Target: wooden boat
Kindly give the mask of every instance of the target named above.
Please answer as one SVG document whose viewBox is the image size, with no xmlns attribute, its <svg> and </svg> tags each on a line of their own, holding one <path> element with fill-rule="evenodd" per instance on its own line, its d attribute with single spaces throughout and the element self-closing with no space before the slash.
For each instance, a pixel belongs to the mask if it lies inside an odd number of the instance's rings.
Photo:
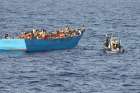
<svg viewBox="0 0 140 93">
<path fill-rule="evenodd" d="M 86 29 L 80 29 L 79 32 L 80 30 L 80 34 L 78 35 L 71 36 L 60 38 L 54 38 L 42 39 L 32 38 L 28 39 L 20 38 L 13 38 L 15 39 L 9 38 L 5 39 L 4 37 L 4 39 L 0 39 L 0 50 L 21 50 L 30 52 L 43 51 L 49 51 L 53 50 L 66 49 L 74 48 L 77 45 L 85 30 Z"/>
</svg>

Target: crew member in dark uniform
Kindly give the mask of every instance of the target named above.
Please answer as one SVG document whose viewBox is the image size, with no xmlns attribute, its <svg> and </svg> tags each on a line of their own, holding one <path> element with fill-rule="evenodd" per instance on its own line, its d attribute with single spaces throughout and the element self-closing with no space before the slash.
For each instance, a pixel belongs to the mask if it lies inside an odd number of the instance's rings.
<svg viewBox="0 0 140 93">
<path fill-rule="evenodd" d="M 107 34 L 106 37 L 105 46 L 108 47 L 109 45 L 110 38 Z"/>
<path fill-rule="evenodd" d="M 7 34 L 5 34 L 4 38 L 7 39 L 8 39 L 9 35 Z"/>
</svg>

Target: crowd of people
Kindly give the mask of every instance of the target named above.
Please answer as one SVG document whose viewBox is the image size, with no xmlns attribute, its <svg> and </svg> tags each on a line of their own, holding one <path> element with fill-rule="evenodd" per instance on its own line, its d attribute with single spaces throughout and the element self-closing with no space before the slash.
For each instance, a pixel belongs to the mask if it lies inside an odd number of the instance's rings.
<svg viewBox="0 0 140 93">
<path fill-rule="evenodd" d="M 54 39 L 61 38 L 70 37 L 77 36 L 81 34 L 81 29 L 75 29 L 71 27 L 65 27 L 61 28 L 56 31 L 52 32 L 48 32 L 47 30 L 43 29 L 33 29 L 33 30 L 29 32 L 25 32 L 17 36 L 17 38 L 28 39 Z"/>
</svg>

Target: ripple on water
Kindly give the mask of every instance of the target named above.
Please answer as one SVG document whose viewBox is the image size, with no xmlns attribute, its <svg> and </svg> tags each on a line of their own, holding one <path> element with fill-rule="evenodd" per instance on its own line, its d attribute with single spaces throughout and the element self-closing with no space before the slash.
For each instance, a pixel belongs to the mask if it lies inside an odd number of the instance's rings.
<svg viewBox="0 0 140 93">
<path fill-rule="evenodd" d="M 0 27 L 2 34 L 9 32 L 13 34 L 31 30 L 33 28 L 43 27 L 48 29 L 50 31 L 54 30 L 54 29 L 67 24 L 74 26 L 78 26 L 85 23 L 86 30 L 77 47 L 72 49 L 47 52 L 32 53 L 28 53 L 16 51 L 6 52 L 0 52 L 0 93 L 140 93 L 140 75 L 139 70 L 140 62 L 140 44 L 139 35 L 140 37 L 139 29 L 140 21 L 139 19 L 140 1 L 136 0 L 118 0 L 114 1 L 110 0 L 99 1 L 95 0 L 87 0 L 89 1 L 81 0 L 62 1 L 58 0 L 43 0 L 39 1 L 27 0 L 29 1 L 21 0 L 15 0 L 11 2 L 10 0 L 4 0 L 0 2 Z M 122 54 L 107 54 L 103 52 L 103 44 L 106 32 L 115 33 L 119 36 L 124 47 L 126 51 Z"/>
</svg>

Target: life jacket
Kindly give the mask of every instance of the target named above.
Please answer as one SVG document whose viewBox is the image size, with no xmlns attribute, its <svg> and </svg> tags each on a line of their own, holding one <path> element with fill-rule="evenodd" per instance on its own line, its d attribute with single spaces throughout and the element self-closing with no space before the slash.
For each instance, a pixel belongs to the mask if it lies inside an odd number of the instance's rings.
<svg viewBox="0 0 140 93">
<path fill-rule="evenodd" d="M 47 34 L 48 35 L 45 35 L 44 39 L 48 39 L 51 38 L 51 35 Z"/>
<path fill-rule="evenodd" d="M 59 38 L 64 38 L 65 36 L 64 32 L 63 34 L 62 32 L 60 35 L 59 33 Z"/>
<path fill-rule="evenodd" d="M 32 37 L 32 35 L 31 34 L 27 34 L 26 37 L 26 39 L 31 39 Z"/>
</svg>

